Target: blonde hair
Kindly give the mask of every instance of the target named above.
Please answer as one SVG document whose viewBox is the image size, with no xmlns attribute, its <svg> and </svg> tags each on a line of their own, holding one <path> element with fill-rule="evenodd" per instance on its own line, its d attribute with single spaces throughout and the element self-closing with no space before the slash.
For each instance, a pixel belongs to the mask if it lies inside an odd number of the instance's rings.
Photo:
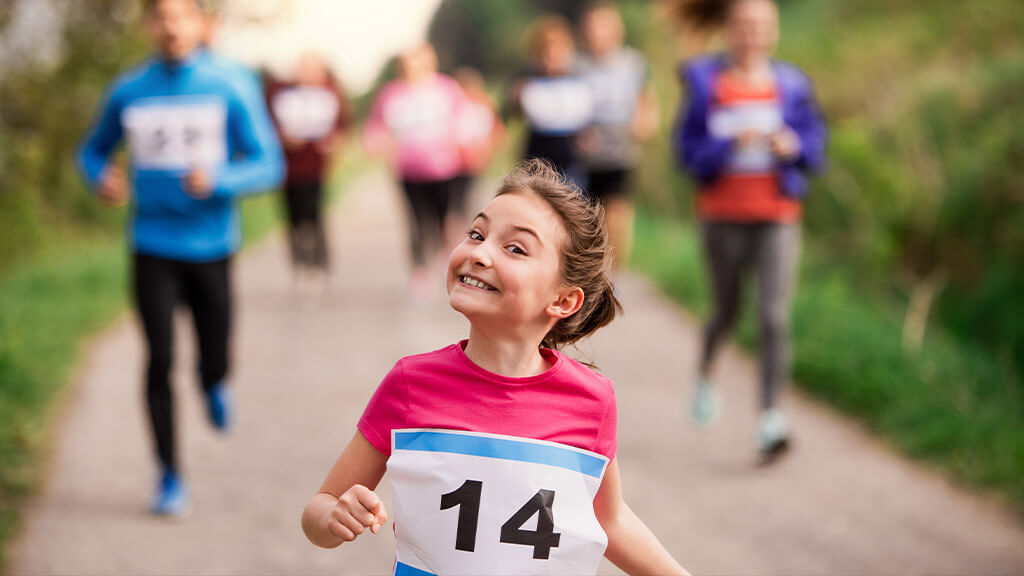
<svg viewBox="0 0 1024 576">
<path fill-rule="evenodd" d="M 608 324 L 623 310 L 616 296 L 610 276 L 612 260 L 612 249 L 608 239 L 603 207 L 598 203 L 592 202 L 584 193 L 548 162 L 540 159 L 531 159 L 518 163 L 504 179 L 495 196 L 527 191 L 546 201 L 559 216 L 566 230 L 566 240 L 560 251 L 560 278 L 566 286 L 579 287 L 584 293 L 583 305 L 575 314 L 559 321 L 548 333 L 542 343 L 545 347 L 558 349 L 576 342 Z"/>
</svg>

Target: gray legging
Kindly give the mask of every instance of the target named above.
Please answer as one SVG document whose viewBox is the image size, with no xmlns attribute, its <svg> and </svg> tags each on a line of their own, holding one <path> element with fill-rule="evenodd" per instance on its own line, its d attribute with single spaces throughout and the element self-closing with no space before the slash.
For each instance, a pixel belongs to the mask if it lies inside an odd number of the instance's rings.
<svg viewBox="0 0 1024 576">
<path fill-rule="evenodd" d="M 753 263 L 758 278 L 758 310 L 760 330 L 761 399 L 764 410 L 773 407 L 781 384 L 789 377 L 788 324 L 791 298 L 800 250 L 801 232 L 799 224 L 759 223 L 703 222 L 703 236 L 706 262 L 710 274 L 713 299 L 713 313 L 706 327 L 701 362 L 701 374 L 708 374 L 715 352 L 723 337 L 735 322 L 739 308 L 742 281 L 745 270 Z"/>
</svg>

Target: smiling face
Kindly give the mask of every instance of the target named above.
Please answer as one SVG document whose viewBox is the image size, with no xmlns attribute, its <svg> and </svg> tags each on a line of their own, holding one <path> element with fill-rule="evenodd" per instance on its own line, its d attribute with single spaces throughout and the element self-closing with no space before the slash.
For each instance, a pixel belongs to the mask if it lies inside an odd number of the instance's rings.
<svg viewBox="0 0 1024 576">
<path fill-rule="evenodd" d="M 561 251 L 566 239 L 565 227 L 555 210 L 543 199 L 530 191 L 518 191 L 497 196 L 475 218 L 465 240 L 455 248 L 450 258 L 447 280 L 450 303 L 453 308 L 467 317 L 475 327 L 490 326 L 518 334 L 544 336 L 554 323 L 578 310 L 578 303 L 565 301 L 566 294 L 571 300 L 576 291 L 563 285 L 561 278 Z"/>
</svg>

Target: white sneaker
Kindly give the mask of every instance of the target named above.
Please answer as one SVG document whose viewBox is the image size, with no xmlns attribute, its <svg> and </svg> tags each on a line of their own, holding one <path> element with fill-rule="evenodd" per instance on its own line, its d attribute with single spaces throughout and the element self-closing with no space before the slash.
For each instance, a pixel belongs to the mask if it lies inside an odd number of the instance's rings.
<svg viewBox="0 0 1024 576">
<path fill-rule="evenodd" d="M 770 462 L 785 452 L 788 448 L 790 443 L 788 426 L 784 417 L 778 409 L 772 408 L 762 412 L 759 421 L 756 440 L 756 446 L 763 462 Z"/>
<path fill-rule="evenodd" d="M 720 410 L 718 396 L 717 392 L 706 378 L 700 378 L 695 389 L 691 406 L 691 414 L 695 422 L 702 426 L 709 426 L 716 422 L 719 416 Z"/>
</svg>

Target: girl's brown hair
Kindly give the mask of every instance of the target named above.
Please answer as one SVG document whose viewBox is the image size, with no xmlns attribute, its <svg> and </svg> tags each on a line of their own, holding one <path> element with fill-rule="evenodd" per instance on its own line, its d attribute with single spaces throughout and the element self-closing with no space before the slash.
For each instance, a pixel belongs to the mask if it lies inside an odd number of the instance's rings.
<svg viewBox="0 0 1024 576">
<path fill-rule="evenodd" d="M 719 29 L 726 21 L 733 6 L 744 0 L 667 0 L 667 9 L 672 19 L 681 27 L 701 32 L 710 32 Z"/>
<path fill-rule="evenodd" d="M 568 40 L 569 43 L 574 43 L 573 30 L 568 20 L 558 14 L 549 14 L 538 18 L 530 23 L 524 36 L 526 51 L 530 58 L 535 59 L 539 58 L 542 50 L 552 35 L 559 35 Z"/>
<path fill-rule="evenodd" d="M 561 320 L 548 332 L 542 343 L 545 347 L 557 349 L 576 342 L 611 322 L 623 310 L 615 294 L 610 275 L 613 253 L 608 240 L 603 207 L 598 203 L 591 202 L 580 189 L 566 179 L 564 175 L 544 160 L 532 159 L 518 163 L 504 179 L 495 196 L 524 191 L 532 192 L 547 202 L 559 216 L 566 230 L 566 240 L 561 249 L 561 280 L 565 285 L 581 288 L 585 296 L 581 308 L 571 316 Z"/>
</svg>

